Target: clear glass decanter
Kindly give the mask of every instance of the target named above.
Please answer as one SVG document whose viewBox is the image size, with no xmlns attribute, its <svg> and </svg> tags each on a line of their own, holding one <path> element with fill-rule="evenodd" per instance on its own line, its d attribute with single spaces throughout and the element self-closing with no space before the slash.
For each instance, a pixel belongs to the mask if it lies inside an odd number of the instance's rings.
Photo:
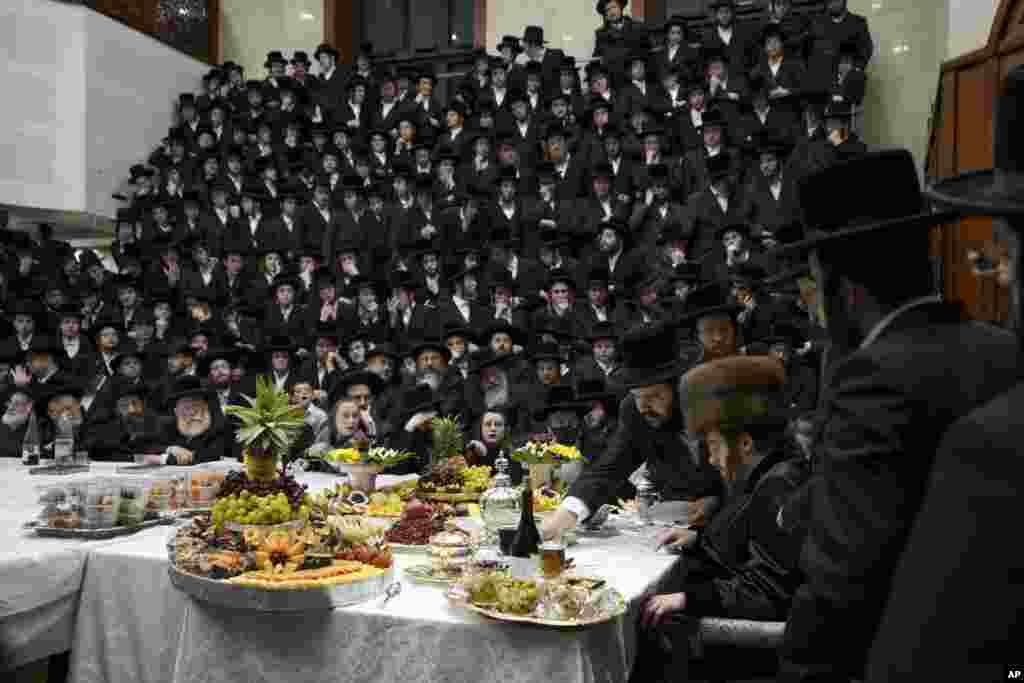
<svg viewBox="0 0 1024 683">
<path fill-rule="evenodd" d="M 494 486 L 482 494 L 480 501 L 481 514 L 485 528 L 484 533 L 481 540 L 482 544 L 496 546 L 498 542 L 498 529 L 505 527 L 517 528 L 519 522 L 520 510 L 520 497 L 519 492 L 512 484 L 511 478 L 508 472 L 509 464 L 503 449 L 495 462 L 496 475 Z"/>
</svg>

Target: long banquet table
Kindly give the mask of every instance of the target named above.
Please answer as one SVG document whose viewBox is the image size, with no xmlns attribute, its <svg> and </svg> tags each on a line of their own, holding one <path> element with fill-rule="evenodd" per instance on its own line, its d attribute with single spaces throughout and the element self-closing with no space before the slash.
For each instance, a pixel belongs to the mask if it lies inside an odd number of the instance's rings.
<svg viewBox="0 0 1024 683">
<path fill-rule="evenodd" d="M 193 600 L 170 585 L 166 544 L 173 527 L 158 527 L 107 542 L 50 541 L 26 536 L 20 525 L 36 509 L 32 484 L 43 483 L 20 468 L 1 464 L 6 494 L 0 509 L 8 537 L 0 551 L 0 646 L 5 650 L 20 648 L 19 662 L 71 648 L 71 680 L 83 683 L 134 681 L 141 683 L 209 681 L 468 681 L 625 681 L 631 662 L 636 598 L 666 573 L 674 558 L 655 552 L 649 538 L 624 532 L 607 538 L 583 538 L 568 551 L 582 573 L 602 575 L 631 602 L 631 610 L 623 619 L 587 629 L 562 631 L 500 623 L 448 605 L 441 588 L 402 580 L 402 593 L 385 605 L 382 598 L 348 608 L 305 614 L 272 614 L 223 609 Z M 298 477 L 314 491 L 340 480 L 332 475 L 308 473 Z M 397 553 L 398 568 L 426 561 L 424 555 Z M 45 627 L 37 638 L 25 625 L 35 621 Z M 45 619 L 37 613 L 56 607 L 58 614 Z"/>
</svg>

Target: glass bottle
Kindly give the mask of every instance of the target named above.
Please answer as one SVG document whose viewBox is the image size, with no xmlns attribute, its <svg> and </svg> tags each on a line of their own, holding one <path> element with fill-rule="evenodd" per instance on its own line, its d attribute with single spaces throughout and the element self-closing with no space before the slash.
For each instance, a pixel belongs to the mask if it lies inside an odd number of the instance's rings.
<svg viewBox="0 0 1024 683">
<path fill-rule="evenodd" d="M 535 522 L 533 512 L 533 490 L 528 486 L 524 486 L 522 492 L 519 525 L 509 553 L 513 557 L 528 558 L 538 553 L 541 542 L 541 536 Z"/>
<path fill-rule="evenodd" d="M 483 542 L 488 545 L 496 545 L 498 541 L 498 529 L 517 526 L 520 516 L 520 503 L 518 491 L 513 487 L 511 478 L 508 472 L 509 463 L 502 449 L 495 462 L 496 475 L 494 485 L 481 495 L 480 506 L 481 514 L 485 527 Z"/>
<path fill-rule="evenodd" d="M 67 467 L 73 465 L 74 459 L 74 431 L 71 419 L 65 415 L 60 417 L 57 422 L 54 444 L 54 456 L 55 464 L 59 467 Z"/>
<path fill-rule="evenodd" d="M 648 525 L 652 523 L 652 507 L 657 503 L 658 497 L 657 490 L 653 483 L 647 477 L 643 477 L 636 485 L 636 495 L 638 516 L 643 523 Z"/>
<path fill-rule="evenodd" d="M 22 464 L 30 466 L 34 466 L 39 464 L 40 454 L 40 437 L 37 419 L 34 410 L 31 412 L 22 444 Z"/>
</svg>

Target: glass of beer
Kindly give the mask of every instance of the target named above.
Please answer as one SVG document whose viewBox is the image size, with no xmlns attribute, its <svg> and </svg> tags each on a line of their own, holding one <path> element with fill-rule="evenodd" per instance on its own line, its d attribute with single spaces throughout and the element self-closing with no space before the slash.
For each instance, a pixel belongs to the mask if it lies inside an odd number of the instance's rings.
<svg viewBox="0 0 1024 683">
<path fill-rule="evenodd" d="M 560 543 L 553 543 L 549 542 L 541 545 L 540 550 L 540 558 L 541 572 L 544 578 L 549 579 L 553 579 L 560 576 L 565 565 L 565 546 Z"/>
</svg>

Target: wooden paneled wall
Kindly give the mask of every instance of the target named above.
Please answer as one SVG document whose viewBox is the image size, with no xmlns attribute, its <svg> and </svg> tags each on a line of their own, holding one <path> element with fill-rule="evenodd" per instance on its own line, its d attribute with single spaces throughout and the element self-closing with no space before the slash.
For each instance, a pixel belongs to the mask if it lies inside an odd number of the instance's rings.
<svg viewBox="0 0 1024 683">
<path fill-rule="evenodd" d="M 931 136 L 928 173 L 930 179 L 939 179 L 969 171 L 991 167 L 993 160 L 993 103 L 1002 79 L 1011 67 L 1024 62 L 1024 0 L 1001 0 L 987 44 L 984 48 L 945 63 L 942 68 L 940 101 Z M 978 280 L 972 274 L 966 253 L 991 238 L 991 220 L 970 216 L 961 220 L 958 225 L 937 229 L 934 235 L 933 246 L 941 257 L 944 276 L 944 290 L 947 300 L 962 300 L 976 318 L 989 320 L 1004 320 L 1007 309 L 1005 295 L 992 280 Z"/>
</svg>

